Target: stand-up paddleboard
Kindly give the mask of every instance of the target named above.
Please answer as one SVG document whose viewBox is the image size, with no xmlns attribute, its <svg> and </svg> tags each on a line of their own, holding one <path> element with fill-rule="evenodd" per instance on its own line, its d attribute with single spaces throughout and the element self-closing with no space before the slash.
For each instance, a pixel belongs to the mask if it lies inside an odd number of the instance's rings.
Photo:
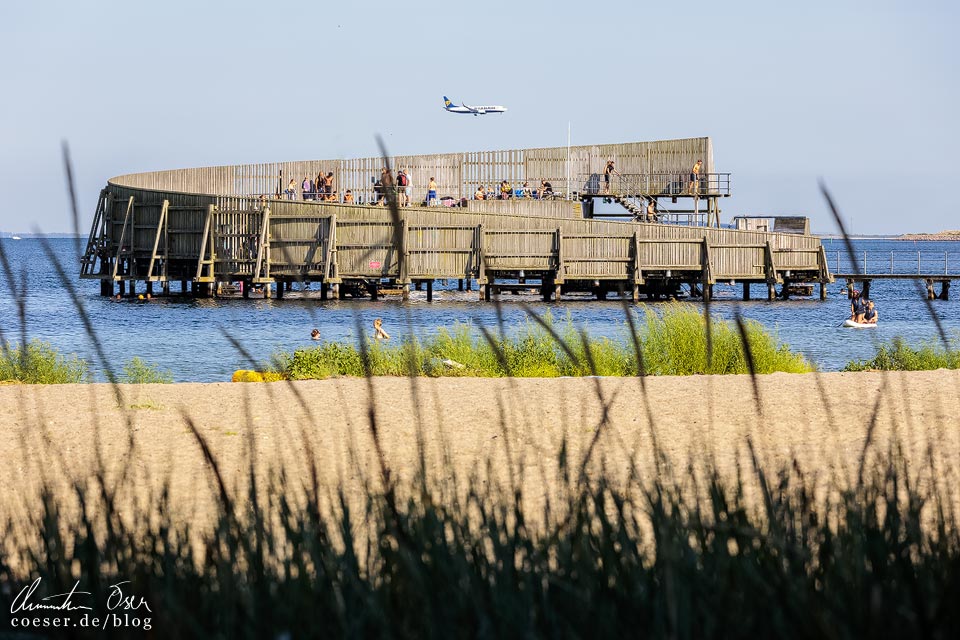
<svg viewBox="0 0 960 640">
<path fill-rule="evenodd" d="M 856 328 L 861 329 L 872 328 L 876 328 L 878 325 L 875 323 L 858 323 L 851 319 L 846 319 L 842 326 L 848 328 Z"/>
</svg>

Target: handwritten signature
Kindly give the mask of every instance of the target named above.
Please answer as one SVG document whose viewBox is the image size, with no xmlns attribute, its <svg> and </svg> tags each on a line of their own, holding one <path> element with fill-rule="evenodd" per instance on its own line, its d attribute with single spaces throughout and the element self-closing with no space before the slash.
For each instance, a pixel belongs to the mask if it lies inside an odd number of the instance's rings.
<svg viewBox="0 0 960 640">
<path fill-rule="evenodd" d="M 68 592 L 50 595 L 40 598 L 39 602 L 31 601 L 41 582 L 41 578 L 37 577 L 31 584 L 24 587 L 13 600 L 10 609 L 11 614 L 23 611 L 38 611 L 42 610 L 63 611 L 75 611 L 82 610 L 91 611 L 92 607 L 74 603 L 73 598 L 81 596 L 91 596 L 90 592 L 78 590 L 80 584 L 79 579 Z M 145 598 L 125 593 L 121 587 L 131 581 L 123 581 L 118 583 L 111 585 L 106 604 L 109 611 L 122 610 L 137 610 L 143 608 L 148 612 L 152 611 Z"/>
</svg>

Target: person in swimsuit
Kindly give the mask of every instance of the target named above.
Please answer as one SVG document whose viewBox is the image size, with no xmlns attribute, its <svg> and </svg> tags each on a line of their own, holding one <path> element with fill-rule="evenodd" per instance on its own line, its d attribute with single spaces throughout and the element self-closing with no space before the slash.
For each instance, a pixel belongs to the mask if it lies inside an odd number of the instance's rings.
<svg viewBox="0 0 960 640">
<path fill-rule="evenodd" d="M 610 194 L 610 182 L 611 174 L 621 175 L 615 168 L 613 160 L 609 160 L 606 165 L 604 171 L 604 178 L 605 188 L 604 193 Z"/>
<path fill-rule="evenodd" d="M 656 205 L 655 200 L 651 199 L 648 202 L 646 209 L 646 222 L 658 222 L 658 215 L 656 209 Z"/>
<path fill-rule="evenodd" d="M 854 290 L 854 297 L 851 302 L 851 318 L 854 322 L 863 323 L 868 300 L 862 298 L 861 293 L 862 292 Z"/>
<path fill-rule="evenodd" d="M 867 302 L 866 308 L 863 315 L 863 322 L 867 324 L 877 324 L 878 320 L 878 314 L 875 308 L 874 302 L 872 300 Z"/>
<path fill-rule="evenodd" d="M 382 327 L 382 319 L 378 318 L 374 320 L 373 324 L 375 332 L 375 338 L 378 340 L 389 340 L 390 336 Z"/>
<path fill-rule="evenodd" d="M 437 197 L 437 184 L 434 177 L 430 177 L 428 184 L 427 206 L 432 206 L 436 203 Z"/>
<path fill-rule="evenodd" d="M 688 190 L 690 193 L 694 193 L 698 192 L 699 184 L 699 176 L 702 166 L 702 160 L 698 159 L 692 169 L 690 175 L 690 180 Z"/>
</svg>

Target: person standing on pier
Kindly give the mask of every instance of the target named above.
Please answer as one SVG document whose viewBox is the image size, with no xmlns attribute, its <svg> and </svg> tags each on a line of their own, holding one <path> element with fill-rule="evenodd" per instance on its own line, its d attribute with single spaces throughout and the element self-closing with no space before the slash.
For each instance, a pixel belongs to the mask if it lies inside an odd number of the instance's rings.
<svg viewBox="0 0 960 640">
<path fill-rule="evenodd" d="M 434 177 L 430 177 L 428 185 L 427 206 L 432 206 L 436 203 L 437 197 L 437 184 Z"/>
<path fill-rule="evenodd" d="M 333 189 L 334 175 L 332 171 L 327 173 L 323 180 L 325 194 L 330 195 L 333 193 Z"/>
<path fill-rule="evenodd" d="M 296 183 L 294 179 L 291 179 L 289 182 L 285 193 L 288 200 L 294 200 L 296 195 Z"/>
<path fill-rule="evenodd" d="M 313 199 L 314 195 L 314 184 L 308 177 L 304 177 L 303 181 L 301 185 L 302 195 L 303 200 Z"/>
<path fill-rule="evenodd" d="M 699 191 L 699 177 L 702 167 L 702 160 L 698 159 L 692 169 L 690 175 L 690 180 L 688 190 L 691 194 L 697 194 Z"/>
<path fill-rule="evenodd" d="M 604 193 L 609 194 L 610 192 L 610 182 L 611 174 L 614 174 L 618 176 L 622 175 L 615 169 L 614 160 L 608 160 L 604 170 L 604 178 L 605 188 Z"/>
</svg>

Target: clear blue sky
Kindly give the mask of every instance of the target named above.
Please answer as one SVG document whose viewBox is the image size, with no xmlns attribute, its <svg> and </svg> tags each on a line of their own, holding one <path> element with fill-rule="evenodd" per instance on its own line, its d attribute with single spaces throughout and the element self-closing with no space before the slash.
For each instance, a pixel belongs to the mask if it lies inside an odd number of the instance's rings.
<svg viewBox="0 0 960 640">
<path fill-rule="evenodd" d="M 75 162 L 84 226 L 90 223 L 97 193 L 110 176 L 129 172 L 203 165 L 375 155 L 374 133 L 381 132 L 392 154 L 565 145 L 568 120 L 574 145 L 710 135 L 713 139 L 717 170 L 733 173 L 734 197 L 724 203 L 724 219 L 739 213 L 810 215 L 815 231 L 833 230 L 816 183 L 823 176 L 856 233 L 892 233 L 960 228 L 953 195 L 958 170 L 950 154 L 960 144 L 958 51 L 960 14 L 956 1 L 652 2 L 625 1 L 585 2 L 210 2 L 170 0 L 146 3 L 126 0 L 97 2 L 3 2 L 0 6 L 0 57 L 4 89 L 0 109 L 0 231 L 70 229 L 59 144 L 68 139 Z M 508 105 L 507 115 L 473 118 L 444 113 L 440 107 L 443 93 L 457 101 Z"/>
</svg>

